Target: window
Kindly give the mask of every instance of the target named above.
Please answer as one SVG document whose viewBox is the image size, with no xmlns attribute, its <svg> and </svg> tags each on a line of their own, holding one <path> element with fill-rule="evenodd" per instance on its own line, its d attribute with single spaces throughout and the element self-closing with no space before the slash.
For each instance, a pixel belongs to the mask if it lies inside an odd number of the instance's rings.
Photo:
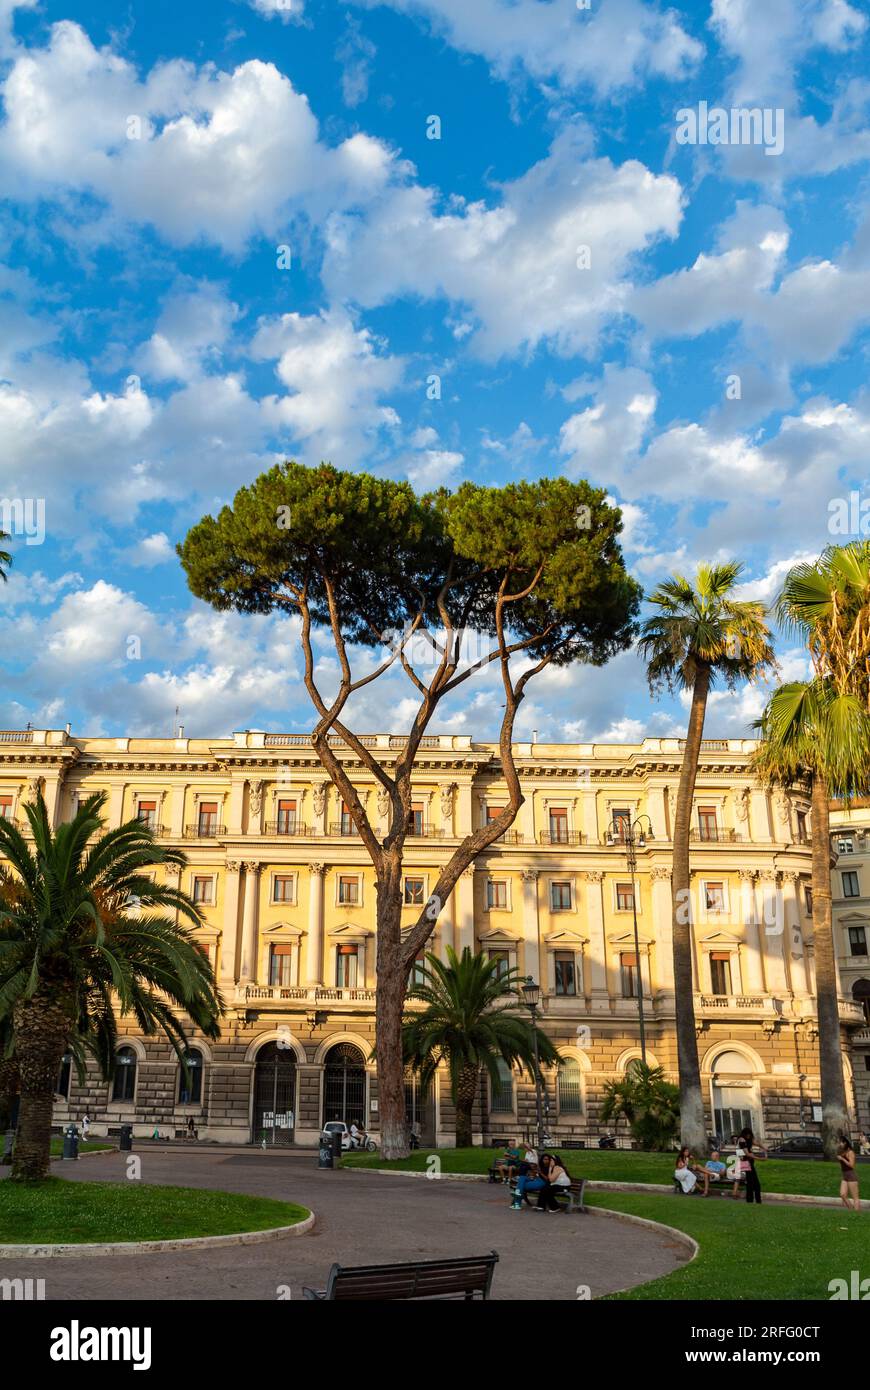
<svg viewBox="0 0 870 1390">
<path fill-rule="evenodd" d="M 426 954 L 425 947 L 418 952 L 409 974 L 409 988 L 413 988 L 427 984 L 426 967 L 426 962 L 425 958 Z"/>
<path fill-rule="evenodd" d="M 624 842 L 628 835 L 631 823 L 631 813 L 629 808 L 620 807 L 612 809 L 611 822 L 611 829 L 613 837 L 618 840 Z"/>
<path fill-rule="evenodd" d="M 292 945 L 288 943 L 278 943 L 270 945 L 269 966 L 269 985 L 274 986 L 290 986 L 292 982 L 291 974 L 292 954 Z"/>
<path fill-rule="evenodd" d="M 356 988 L 358 979 L 358 947 L 354 945 L 341 945 L 337 948 L 336 959 L 336 988 Z"/>
<path fill-rule="evenodd" d="M 867 955 L 867 939 L 865 926 L 853 926 L 848 928 L 848 935 L 851 954 L 860 956 Z"/>
<path fill-rule="evenodd" d="M 852 898 L 861 896 L 858 873 L 855 871 L 847 871 L 842 873 L 843 896 L 847 898 Z"/>
<path fill-rule="evenodd" d="M 215 836 L 217 832 L 217 802 L 201 802 L 199 806 L 198 825 L 199 836 L 206 837 Z"/>
<path fill-rule="evenodd" d="M 423 905 L 425 898 L 425 880 L 421 877 L 406 877 L 404 881 L 404 906 L 411 906 Z"/>
<path fill-rule="evenodd" d="M 571 883 L 567 881 L 553 881 L 550 886 L 550 906 L 552 911 L 570 910 L 572 903 Z"/>
<path fill-rule="evenodd" d="M 71 1079 L 72 1054 L 66 1053 L 62 1058 L 56 1088 L 56 1093 L 64 1099 L 68 1099 Z"/>
<path fill-rule="evenodd" d="M 277 810 L 277 834 L 282 835 L 293 835 L 296 831 L 296 823 L 297 805 L 296 800 L 283 799 L 278 801 Z"/>
<path fill-rule="evenodd" d="M 620 954 L 621 989 L 623 998 L 632 999 L 638 997 L 638 956 L 632 952 L 625 952 Z"/>
<path fill-rule="evenodd" d="M 502 1058 L 497 1058 L 498 1082 L 491 1082 L 491 1108 L 493 1112 L 514 1112 L 513 1076 L 510 1067 Z"/>
<path fill-rule="evenodd" d="M 800 810 L 796 810 L 796 817 L 797 838 L 799 843 L 807 843 L 809 839 L 807 821 L 807 812 Z"/>
<path fill-rule="evenodd" d="M 582 1075 L 579 1063 L 573 1059 L 569 1059 L 557 1072 L 557 1093 L 559 1115 L 576 1114 L 582 1114 L 583 1110 L 582 1097 Z"/>
<path fill-rule="evenodd" d="M 570 952 L 555 952 L 554 957 L 555 985 L 555 992 L 557 996 L 576 996 L 576 964 L 574 954 Z"/>
<path fill-rule="evenodd" d="M 157 805 L 156 801 L 139 801 L 137 809 L 137 820 L 152 829 L 156 828 L 156 817 Z"/>
<path fill-rule="evenodd" d="M 358 905 L 360 900 L 360 887 L 359 878 L 355 875 L 340 875 L 338 879 L 338 903 L 344 905 Z"/>
<path fill-rule="evenodd" d="M 850 854 L 854 853 L 854 841 L 850 838 L 841 838 L 838 842 L 838 852 L 841 854 Z"/>
<path fill-rule="evenodd" d="M 555 844 L 562 843 L 567 844 L 569 839 L 568 826 L 568 813 L 566 808 L 549 808 L 549 834 L 550 842 Z"/>
<path fill-rule="evenodd" d="M 633 884 L 629 882 L 616 883 L 616 901 L 617 909 L 621 911 L 632 910 L 635 904 Z"/>
<path fill-rule="evenodd" d="M 12 817 L 13 797 L 10 795 L 4 795 L 0 797 L 0 817 L 7 819 Z"/>
<path fill-rule="evenodd" d="M 712 952 L 710 960 L 712 992 L 714 995 L 727 996 L 732 994 L 731 981 L 731 962 L 730 953 L 718 952 Z"/>
<path fill-rule="evenodd" d="M 212 876 L 204 876 L 196 875 L 193 879 L 193 902 L 199 905 L 214 905 L 214 880 Z"/>
<path fill-rule="evenodd" d="M 490 950 L 488 953 L 489 960 L 496 963 L 497 967 L 495 974 L 496 979 L 500 981 L 505 979 L 511 973 L 511 966 L 509 954 L 506 950 Z"/>
<path fill-rule="evenodd" d="M 412 803 L 410 810 L 409 821 L 409 834 L 416 836 L 424 836 L 424 808 L 422 803 Z"/>
<path fill-rule="evenodd" d="M 718 839 L 717 811 L 715 807 L 707 806 L 698 806 L 698 812 L 699 832 L 701 841 L 714 841 Z"/>
<path fill-rule="evenodd" d="M 485 809 L 485 824 L 489 824 L 497 818 L 503 808 L 486 804 Z"/>
<path fill-rule="evenodd" d="M 273 893 L 272 902 L 277 903 L 293 903 L 295 896 L 295 876 L 291 874 L 275 874 L 273 880 Z"/>
<path fill-rule="evenodd" d="M 507 894 L 507 882 L 503 880 L 493 880 L 491 879 L 487 881 L 487 907 L 489 910 L 496 909 L 506 909 L 508 905 Z"/>
<path fill-rule="evenodd" d="M 725 911 L 725 886 L 723 882 L 709 882 L 704 883 L 704 898 L 706 911 L 710 913 L 721 913 Z"/>
<path fill-rule="evenodd" d="M 113 1083 L 112 1100 L 116 1102 L 130 1102 L 134 1100 L 136 1083 L 137 1061 L 136 1053 L 132 1047 L 124 1046 L 119 1049 L 115 1057 L 116 1066 Z"/>
<path fill-rule="evenodd" d="M 187 1070 L 183 1067 L 179 1067 L 179 1081 L 178 1100 L 179 1104 L 199 1104 L 202 1099 L 203 1055 L 198 1049 L 188 1049 L 184 1054 Z"/>
<path fill-rule="evenodd" d="M 805 909 L 807 914 L 812 915 L 813 909 L 813 894 L 812 887 L 808 885 L 804 885 L 804 893 Z"/>
</svg>

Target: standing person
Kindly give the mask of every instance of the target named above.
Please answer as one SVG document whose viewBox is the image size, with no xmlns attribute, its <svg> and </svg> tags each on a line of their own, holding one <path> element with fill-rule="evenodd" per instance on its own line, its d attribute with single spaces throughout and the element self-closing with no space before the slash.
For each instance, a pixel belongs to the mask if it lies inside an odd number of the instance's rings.
<svg viewBox="0 0 870 1390">
<path fill-rule="evenodd" d="M 556 1195 L 556 1189 L 569 1187 L 571 1180 L 558 1154 L 543 1155 L 541 1162 L 541 1170 L 544 1181 L 544 1186 L 539 1192 L 536 1210 L 546 1213 L 549 1210 L 568 1210 L 561 1207 Z"/>
<path fill-rule="evenodd" d="M 82 1134 L 83 1142 L 87 1141 L 91 1122 L 89 1115 L 86 1111 L 83 1117 L 82 1122 Z"/>
<path fill-rule="evenodd" d="M 738 1154 L 743 1151 L 743 1159 L 742 1164 L 746 1182 L 746 1201 L 750 1204 L 754 1203 L 761 1204 L 762 1192 L 756 1168 L 756 1158 L 767 1156 L 764 1151 L 754 1152 L 754 1136 L 751 1128 L 745 1128 L 740 1134 L 738 1141 Z"/>
<path fill-rule="evenodd" d="M 857 1213 L 860 1209 L 860 1202 L 858 1176 L 855 1166 L 856 1158 L 855 1152 L 850 1140 L 847 1136 L 841 1134 L 837 1149 L 837 1157 L 841 1168 L 840 1197 L 847 1210 L 852 1209 Z"/>
<path fill-rule="evenodd" d="M 858 1130 L 857 1137 L 858 1151 L 860 1155 L 865 1156 L 870 1155 L 870 1143 L 867 1136 L 863 1130 Z"/>
</svg>

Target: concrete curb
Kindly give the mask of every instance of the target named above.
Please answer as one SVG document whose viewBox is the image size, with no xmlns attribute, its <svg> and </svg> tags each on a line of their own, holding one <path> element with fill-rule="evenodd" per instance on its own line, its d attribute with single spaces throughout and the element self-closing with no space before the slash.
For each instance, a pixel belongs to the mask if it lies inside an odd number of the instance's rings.
<svg viewBox="0 0 870 1390">
<path fill-rule="evenodd" d="M 700 1244 L 687 1233 L 664 1223 L 603 1207 L 587 1207 L 586 1211 L 594 1215 L 617 1218 L 630 1224 L 639 1225 L 669 1236 L 690 1251 L 688 1265 L 699 1255 Z M 603 1297 L 610 1297 L 619 1293 L 632 1291 L 656 1280 L 654 1280 L 643 1280 L 641 1284 L 631 1284 L 619 1289 L 611 1290 Z M 665 1275 L 656 1278 L 669 1277 Z"/>
<path fill-rule="evenodd" d="M 0 1259 L 97 1257 L 149 1253 L 168 1253 L 176 1251 L 205 1251 L 225 1246 L 257 1244 L 289 1236 L 301 1236 L 308 1233 L 315 1224 L 315 1213 L 311 1212 L 303 1221 L 291 1226 L 208 1237 L 172 1239 L 161 1241 L 99 1243 L 85 1244 L 0 1245 Z"/>
</svg>

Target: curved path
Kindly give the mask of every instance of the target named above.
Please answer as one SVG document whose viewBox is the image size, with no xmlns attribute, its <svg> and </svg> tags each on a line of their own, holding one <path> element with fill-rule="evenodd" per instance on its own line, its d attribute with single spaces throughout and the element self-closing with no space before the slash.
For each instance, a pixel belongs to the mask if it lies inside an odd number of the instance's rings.
<svg viewBox="0 0 870 1390">
<path fill-rule="evenodd" d="M 386 1262 L 475 1254 L 494 1249 L 500 1254 L 491 1296 L 503 1300 L 574 1300 L 584 1284 L 594 1297 L 666 1275 L 690 1258 L 687 1248 L 668 1234 L 605 1217 L 511 1211 L 505 1188 L 484 1183 L 416 1180 L 361 1170 L 318 1171 L 316 1153 L 172 1149 L 145 1146 L 137 1150 L 145 1182 L 218 1189 L 301 1202 L 316 1212 L 316 1227 L 306 1236 L 193 1253 L 118 1255 L 107 1258 L 4 1260 L 3 1276 L 45 1278 L 47 1299 L 277 1299 L 281 1286 L 289 1286 L 292 1298 L 300 1297 L 302 1284 L 323 1287 L 330 1265 Z M 124 1181 L 126 1155 L 111 1151 L 71 1163 L 53 1163 L 53 1174 L 77 1181 Z"/>
</svg>

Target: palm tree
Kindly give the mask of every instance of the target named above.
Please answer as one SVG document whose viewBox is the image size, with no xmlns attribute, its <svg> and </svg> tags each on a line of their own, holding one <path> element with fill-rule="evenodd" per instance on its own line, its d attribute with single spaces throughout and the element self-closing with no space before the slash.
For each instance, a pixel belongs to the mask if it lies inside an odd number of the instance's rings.
<svg viewBox="0 0 870 1390">
<path fill-rule="evenodd" d="M 657 610 L 643 625 L 638 645 L 647 662 L 650 689 L 654 695 L 664 687 L 691 691 L 691 707 L 680 773 L 672 834 L 673 846 L 672 877 L 675 1019 L 680 1087 L 682 1141 L 700 1155 L 706 1152 L 707 1142 L 696 1040 L 692 971 L 689 846 L 693 800 L 709 692 L 720 679 L 731 690 L 740 682 L 758 680 L 774 666 L 774 655 L 763 603 L 737 600 L 732 594 L 743 568 L 736 561 L 699 567 L 694 582 L 677 573 L 659 585 L 649 600 Z"/>
<path fill-rule="evenodd" d="M 561 1059 L 549 1038 L 516 1011 L 521 977 L 515 969 L 505 973 L 502 963 L 464 947 L 461 957 L 448 947 L 446 964 L 432 954 L 426 955 L 420 981 L 409 988 L 407 1000 L 420 1000 L 427 1006 L 421 1011 L 407 1013 L 403 1022 L 403 1047 L 405 1063 L 419 1072 L 422 1087 L 428 1086 L 442 1060 L 447 1063 L 452 1098 L 456 1108 L 456 1147 L 472 1146 L 472 1114 L 482 1067 L 496 1086 L 499 1082 L 499 1061 L 511 1066 L 519 1064 L 535 1077 L 535 1033 L 540 1061 L 551 1066 Z"/>
<path fill-rule="evenodd" d="M 184 865 L 183 854 L 157 845 L 153 831 L 137 819 L 105 832 L 100 814 L 106 794 L 100 793 L 85 800 L 72 821 L 52 831 L 43 797 L 25 808 L 33 838 L 33 850 L 13 823 L 0 818 L 0 849 L 19 884 L 15 896 L 0 898 L 0 1019 L 11 1019 L 20 1076 L 20 1106 L 12 1179 L 37 1182 L 48 1175 L 52 1108 L 57 1076 L 64 1051 L 81 1052 L 83 1042 L 96 1057 L 106 1078 L 113 1074 L 118 1013 L 131 1015 L 142 1034 L 164 1033 L 180 1057 L 186 1046 L 186 1029 L 175 1005 L 208 1037 L 218 1037 L 222 1005 L 209 964 L 183 917 L 196 926 L 201 920 L 195 907 L 181 890 L 151 880 L 147 873 L 157 865 Z"/>
<path fill-rule="evenodd" d="M 604 1087 L 600 1118 L 605 1123 L 623 1116 L 630 1125 L 632 1135 L 644 1150 L 666 1150 L 671 1148 L 679 1125 L 679 1088 L 667 1081 L 663 1066 L 652 1067 L 637 1060 L 632 1062 L 623 1077 L 607 1082 Z"/>
<path fill-rule="evenodd" d="M 13 558 L 10 552 L 4 550 L 0 550 L 0 580 L 5 583 L 8 579 L 8 575 L 7 571 L 13 562 Z M 4 542 L 10 539 L 10 534 L 0 530 L 0 543 Z"/>
<path fill-rule="evenodd" d="M 847 1106 L 841 1049 L 837 981 L 831 905 L 831 855 L 829 800 L 832 792 L 847 797 L 866 786 L 870 769 L 870 716 L 857 695 L 836 693 L 829 683 L 820 680 L 784 685 L 773 694 L 758 725 L 763 740 L 753 761 L 759 778 L 770 785 L 791 786 L 801 779 L 810 783 L 811 798 L 813 928 L 822 1105 L 822 1136 L 827 1156 L 834 1159 L 839 1135 L 847 1130 Z"/>
</svg>

